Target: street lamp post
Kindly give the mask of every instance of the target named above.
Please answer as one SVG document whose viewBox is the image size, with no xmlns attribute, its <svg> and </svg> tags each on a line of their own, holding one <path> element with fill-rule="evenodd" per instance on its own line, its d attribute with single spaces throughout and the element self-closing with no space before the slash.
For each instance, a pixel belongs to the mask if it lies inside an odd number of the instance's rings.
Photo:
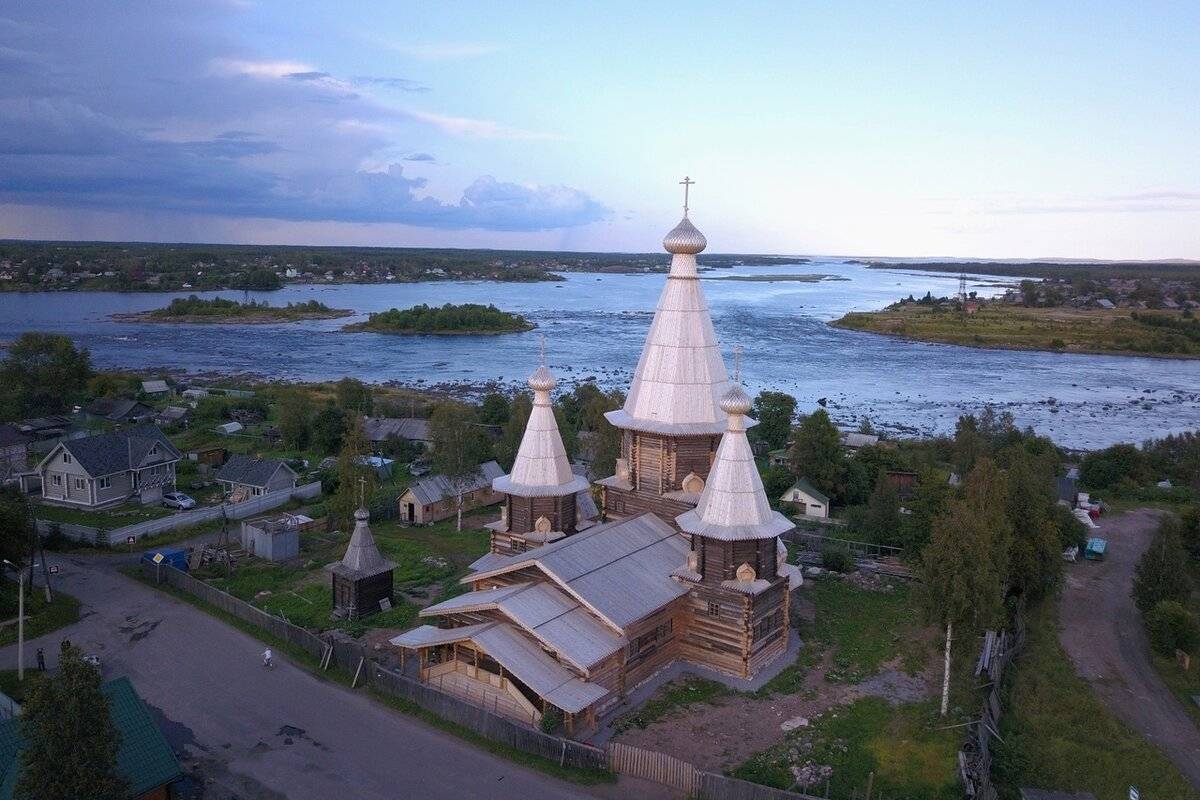
<svg viewBox="0 0 1200 800">
<path fill-rule="evenodd" d="M 18 575 L 19 590 L 18 615 L 18 681 L 23 681 L 24 671 L 24 623 L 25 619 L 24 610 L 25 571 L 5 558 L 2 562 L 16 571 Z"/>
</svg>

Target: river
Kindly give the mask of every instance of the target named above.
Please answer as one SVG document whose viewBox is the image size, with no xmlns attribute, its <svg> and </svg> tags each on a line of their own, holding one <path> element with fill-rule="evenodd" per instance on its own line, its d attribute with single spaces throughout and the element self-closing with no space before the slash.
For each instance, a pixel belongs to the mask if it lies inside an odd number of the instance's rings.
<svg viewBox="0 0 1200 800">
<path fill-rule="evenodd" d="M 316 299 L 332 307 L 355 309 L 356 318 L 267 325 L 186 325 L 116 322 L 109 315 L 161 308 L 177 293 L 0 293 L 0 338 L 7 342 L 26 330 L 63 332 L 90 349 L 97 367 L 167 367 L 192 372 L 253 373 L 274 379 L 321 380 L 352 376 L 371 382 L 474 390 L 493 383 L 512 385 L 536 366 L 540 334 L 547 336 L 548 362 L 565 384 L 592 376 L 605 387 L 629 384 L 665 275 L 570 273 L 562 283 L 439 282 L 412 284 L 295 285 L 270 293 L 230 291 L 201 294 L 284 303 Z M 1200 361 L 994 350 L 911 342 L 866 333 L 833 329 L 827 323 L 849 311 L 878 309 L 907 294 L 954 295 L 957 275 L 870 269 L 831 257 L 794 265 L 748 266 L 706 272 L 704 285 L 719 338 L 727 349 L 743 346 L 742 378 L 749 391 L 771 388 L 796 395 L 801 411 L 812 410 L 823 397 L 837 422 L 851 426 L 866 415 L 877 427 L 911 433 L 950 432 L 958 415 L 992 404 L 1068 447 L 1091 448 L 1200 428 Z M 389 307 L 481 301 L 524 314 L 539 327 L 533 332 L 498 336 L 392 336 L 370 333 L 340 333 L 339 327 Z M 720 280 L 726 277 L 813 274 L 834 276 L 818 282 Z M 972 277 L 970 288 L 985 296 L 1001 293 L 1007 278 Z"/>
</svg>

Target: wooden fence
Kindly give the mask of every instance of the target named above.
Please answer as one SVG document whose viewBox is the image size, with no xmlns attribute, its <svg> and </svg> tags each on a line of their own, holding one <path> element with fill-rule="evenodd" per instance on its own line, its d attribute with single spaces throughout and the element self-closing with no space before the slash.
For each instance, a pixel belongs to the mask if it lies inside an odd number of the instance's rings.
<svg viewBox="0 0 1200 800">
<path fill-rule="evenodd" d="M 145 563 L 141 566 L 146 577 L 182 590 L 301 649 L 319 659 L 322 666 L 336 665 L 356 675 L 356 683 L 369 683 L 374 689 L 403 699 L 489 739 L 569 767 L 615 772 L 663 784 L 683 791 L 696 800 L 822 800 L 812 795 L 790 792 L 700 770 L 688 762 L 666 754 L 611 741 L 604 749 L 548 734 L 512 720 L 413 679 L 378 662 L 379 656 L 356 642 L 317 635 L 266 612 L 170 566 Z"/>
<path fill-rule="evenodd" d="M 1013 631 L 987 632 L 975 673 L 977 677 L 986 675 L 990 679 L 988 690 L 982 703 L 979 719 L 968 725 L 966 739 L 958 754 L 959 774 L 967 797 L 973 800 L 997 800 L 998 793 L 992 782 L 990 744 L 991 738 L 999 735 L 999 720 L 1002 713 L 1001 690 L 1004 671 L 1024 646 L 1025 630 L 1023 610 L 1019 608 L 1015 613 Z"/>
</svg>

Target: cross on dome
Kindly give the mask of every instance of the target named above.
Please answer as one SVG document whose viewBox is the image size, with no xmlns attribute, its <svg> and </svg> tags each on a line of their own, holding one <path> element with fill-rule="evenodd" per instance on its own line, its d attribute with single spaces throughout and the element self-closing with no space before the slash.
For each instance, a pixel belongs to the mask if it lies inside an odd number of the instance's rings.
<svg viewBox="0 0 1200 800">
<path fill-rule="evenodd" d="M 684 186 L 684 204 L 683 208 L 685 218 L 689 210 L 689 190 L 690 186 L 695 184 L 695 181 L 691 180 L 687 175 L 680 183 L 680 184 Z"/>
</svg>

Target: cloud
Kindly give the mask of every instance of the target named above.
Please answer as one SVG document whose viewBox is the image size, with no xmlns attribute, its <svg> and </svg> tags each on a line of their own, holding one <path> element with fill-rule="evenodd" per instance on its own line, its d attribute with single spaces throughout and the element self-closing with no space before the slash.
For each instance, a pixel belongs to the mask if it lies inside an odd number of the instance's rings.
<svg viewBox="0 0 1200 800">
<path fill-rule="evenodd" d="M 423 178 L 406 175 L 400 163 L 436 163 L 432 154 L 405 146 L 415 124 L 461 138 L 546 138 L 496 122 L 408 109 L 373 96 L 372 89 L 418 92 L 427 87 L 400 77 L 372 76 L 340 77 L 299 57 L 267 58 L 228 33 L 238 26 L 221 26 L 222 15 L 237 15 L 236 7 L 185 2 L 149 5 L 135 29 L 102 0 L 67 9 L 39 4 L 22 5 L 19 24 L 6 25 L 0 76 L 0 202 L 135 213 L 161 211 L 260 219 L 397 223 L 443 229 L 477 228 L 500 231 L 536 231 L 584 225 L 606 217 L 608 209 L 580 189 L 557 185 L 539 186 L 480 176 L 453 198 L 431 196 Z M 169 46 L 146 48 L 144 41 L 166 42 Z"/>
</svg>

